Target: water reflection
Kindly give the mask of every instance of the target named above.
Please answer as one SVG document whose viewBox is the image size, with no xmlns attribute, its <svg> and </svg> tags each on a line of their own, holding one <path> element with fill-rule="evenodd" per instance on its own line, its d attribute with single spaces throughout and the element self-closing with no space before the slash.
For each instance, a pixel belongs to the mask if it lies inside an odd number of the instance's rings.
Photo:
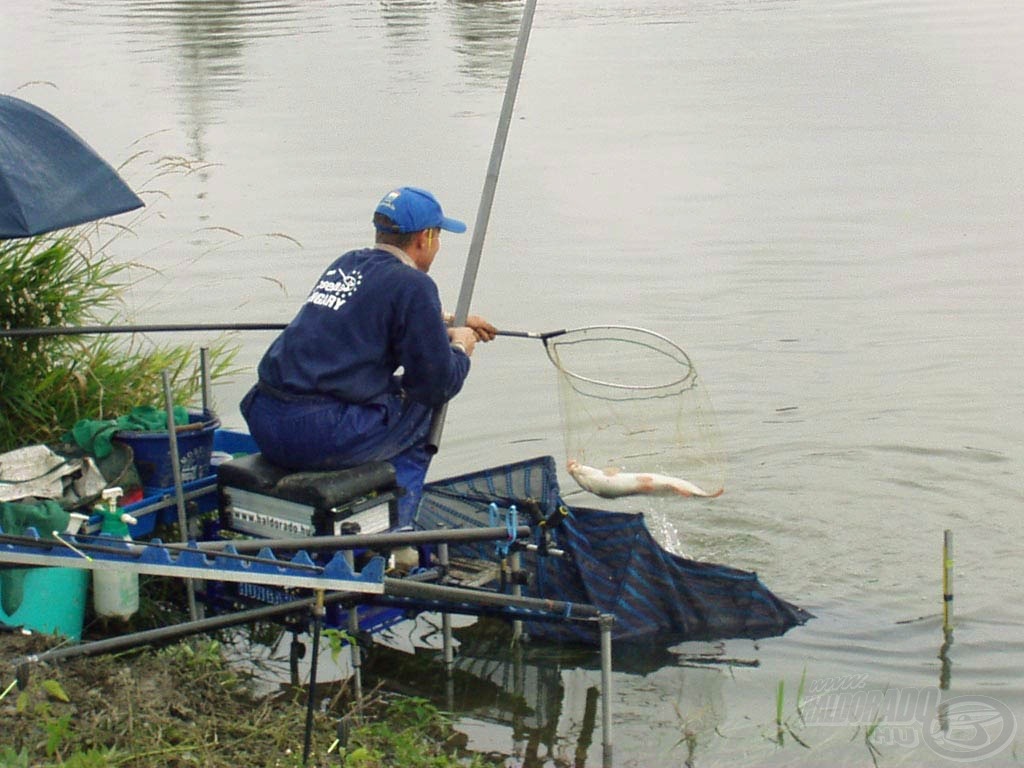
<svg viewBox="0 0 1024 768">
<path fill-rule="evenodd" d="M 175 54 L 179 71 L 173 82 L 183 91 L 191 155 L 201 162 L 208 158 L 203 134 L 212 125 L 218 123 L 222 104 L 234 96 L 248 80 L 243 57 L 247 44 L 254 39 L 315 31 L 322 13 L 318 3 L 295 3 L 282 0 L 125 0 L 102 3 L 72 1 L 61 3 L 56 10 L 78 24 L 93 14 L 127 40 L 127 48 L 144 61 L 164 62 L 168 51 Z"/>
<path fill-rule="evenodd" d="M 445 5 L 442 19 L 446 19 L 451 29 L 445 31 L 445 38 L 459 57 L 459 72 L 470 80 L 482 82 L 487 85 L 504 85 L 517 38 L 523 11 L 523 0 L 454 0 Z M 442 8 L 436 0 L 380 0 L 379 7 L 384 31 L 396 48 L 415 48 L 417 57 L 422 55 L 423 47 L 429 43 L 432 26 L 437 23 Z"/>
<path fill-rule="evenodd" d="M 184 101 L 188 115 L 188 130 L 191 154 L 201 162 L 207 161 L 207 149 L 204 142 L 204 131 L 217 121 L 217 104 L 222 94 L 235 92 L 245 75 L 241 61 L 249 22 L 245 9 L 237 2 L 221 0 L 200 2 L 143 2 L 134 4 L 133 12 L 150 23 L 155 23 L 174 36 L 175 48 L 179 52 L 181 70 L 177 81 L 184 90 Z"/>
<path fill-rule="evenodd" d="M 511 60 L 516 43 L 523 12 L 523 3 L 518 0 L 455 0 L 449 7 L 449 16 L 452 29 L 454 50 L 460 55 L 459 69 L 461 73 L 472 79 L 482 81 L 486 84 L 503 84 L 507 78 Z"/>
<path fill-rule="evenodd" d="M 436 8 L 435 0 L 380 0 L 380 17 L 384 23 L 384 29 L 387 35 L 395 41 L 400 43 L 412 41 L 422 41 L 425 36 L 425 31 Z"/>
<path fill-rule="evenodd" d="M 603 764 L 600 694 L 601 678 L 599 653 L 593 648 L 510 642 L 509 625 L 497 620 L 482 619 L 455 630 L 458 645 L 452 672 L 446 675 L 439 651 L 440 638 L 439 617 L 421 613 L 413 622 L 397 625 L 376 639 L 363 668 L 370 685 L 381 683 L 391 687 L 399 680 L 404 692 L 429 699 L 439 707 L 459 715 L 459 728 L 469 734 L 474 749 L 497 752 L 513 759 L 505 764 L 522 768 L 568 768 Z M 725 713 L 723 687 L 726 677 L 722 668 L 751 662 L 727 658 L 724 643 L 692 643 L 670 649 L 657 643 L 634 644 L 619 642 L 614 652 L 613 718 L 630 717 L 628 713 L 638 706 L 646 712 L 646 721 L 670 724 L 671 737 L 660 746 L 664 753 L 683 743 L 682 752 L 711 740 Z M 641 702 L 616 691 L 626 678 L 644 691 Z"/>
</svg>

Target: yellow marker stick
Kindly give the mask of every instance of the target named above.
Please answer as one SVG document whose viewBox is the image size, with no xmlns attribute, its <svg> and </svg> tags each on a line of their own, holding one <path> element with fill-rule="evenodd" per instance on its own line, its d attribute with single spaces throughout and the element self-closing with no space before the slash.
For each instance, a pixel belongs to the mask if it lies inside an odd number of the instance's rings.
<svg viewBox="0 0 1024 768">
<path fill-rule="evenodd" d="M 943 629 L 949 631 L 952 627 L 953 587 L 953 535 L 951 530 L 947 529 L 944 533 L 943 558 Z"/>
</svg>

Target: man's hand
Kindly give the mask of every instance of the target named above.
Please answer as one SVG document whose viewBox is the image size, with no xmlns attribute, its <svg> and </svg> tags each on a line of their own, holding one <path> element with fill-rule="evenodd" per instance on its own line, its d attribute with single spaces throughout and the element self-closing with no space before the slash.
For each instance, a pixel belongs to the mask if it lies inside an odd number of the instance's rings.
<svg viewBox="0 0 1024 768">
<path fill-rule="evenodd" d="M 463 326 L 464 327 L 449 328 L 447 332 L 450 342 L 452 346 L 461 349 L 467 356 L 471 356 L 477 340 L 477 334 L 472 328 Z"/>
<path fill-rule="evenodd" d="M 474 331 L 477 341 L 489 342 L 495 338 L 498 331 L 492 324 L 485 319 L 477 315 L 468 315 L 466 326 L 470 328 Z M 443 317 L 445 324 L 450 329 L 453 325 L 455 318 L 454 313 L 443 313 Z"/>
<path fill-rule="evenodd" d="M 490 323 L 480 316 L 474 315 L 470 315 L 467 319 L 467 326 L 474 331 L 477 340 L 485 343 L 494 339 L 497 334 L 497 329 Z"/>
</svg>

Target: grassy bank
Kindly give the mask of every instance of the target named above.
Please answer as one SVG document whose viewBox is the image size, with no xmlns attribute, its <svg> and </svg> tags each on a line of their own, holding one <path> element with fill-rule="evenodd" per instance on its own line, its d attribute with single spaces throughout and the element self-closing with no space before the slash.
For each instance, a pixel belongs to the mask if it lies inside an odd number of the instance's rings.
<svg viewBox="0 0 1024 768">
<path fill-rule="evenodd" d="M 151 766 L 229 768 L 241 766 L 302 766 L 305 742 L 306 688 L 283 687 L 271 696 L 256 696 L 246 674 L 227 662 L 217 640 L 197 638 L 161 649 L 144 649 L 121 654 L 67 659 L 56 665 L 32 665 L 26 687 L 16 686 L 16 661 L 53 643 L 47 638 L 10 633 L 0 636 L 0 689 L 0 722 L 4 722 L 4 737 L 0 749 L 0 767 L 59 766 L 90 768 Z M 464 751 L 464 737 L 454 731 L 449 720 L 427 701 L 377 693 L 368 697 L 359 715 L 343 690 L 333 692 L 314 713 L 309 766 L 436 768 L 501 765 Z"/>
</svg>

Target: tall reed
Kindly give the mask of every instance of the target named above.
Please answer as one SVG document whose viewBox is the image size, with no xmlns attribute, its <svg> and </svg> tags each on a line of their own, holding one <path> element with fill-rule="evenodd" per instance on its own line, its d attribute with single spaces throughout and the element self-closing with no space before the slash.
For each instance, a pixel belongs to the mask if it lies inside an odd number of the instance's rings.
<svg viewBox="0 0 1024 768">
<path fill-rule="evenodd" d="M 201 389 L 198 348 L 191 344 L 154 345 L 134 337 L 57 336 L 0 338 L 0 452 L 30 444 L 55 442 L 79 420 L 115 418 L 142 404 L 163 405 L 162 370 L 169 370 L 175 403 L 188 404 Z M 90 236 L 97 229 L 86 227 L 31 238 L 0 241 L 0 327 L 5 329 L 54 327 L 110 323 L 115 321 L 122 291 L 127 287 L 127 264 L 116 261 L 103 246 L 94 249 Z M 227 374 L 237 351 L 222 340 L 210 345 L 211 379 Z"/>
</svg>

